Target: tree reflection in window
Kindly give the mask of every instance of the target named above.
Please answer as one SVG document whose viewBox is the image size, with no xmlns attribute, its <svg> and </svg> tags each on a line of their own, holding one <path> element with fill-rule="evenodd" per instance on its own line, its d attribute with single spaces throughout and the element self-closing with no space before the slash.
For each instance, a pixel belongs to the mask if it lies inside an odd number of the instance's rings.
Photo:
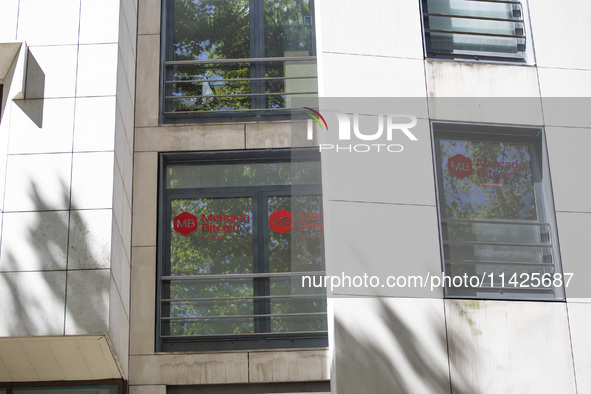
<svg viewBox="0 0 591 394">
<path fill-rule="evenodd" d="M 540 139 L 469 132 L 464 134 L 453 132 L 436 132 L 436 143 L 442 242 L 446 275 L 454 277 L 493 275 L 495 280 L 474 290 L 464 283 L 460 286 L 447 286 L 448 295 L 500 298 L 515 297 L 511 292 L 524 290 L 506 285 L 507 281 L 515 274 L 554 274 L 558 262 L 553 249 L 551 216 L 543 197 Z M 549 293 L 545 297 L 553 298 L 555 289 L 549 287 L 533 289 L 539 293 Z M 499 287 L 503 274 L 505 278 L 505 288 Z"/>
<path fill-rule="evenodd" d="M 175 106 L 174 111 L 211 111 L 220 110 L 229 111 L 256 108 L 286 108 L 285 97 L 281 93 L 286 91 L 285 77 L 288 66 L 283 62 L 238 62 L 224 63 L 219 60 L 259 58 L 315 56 L 314 4 L 311 0 L 169 0 L 170 28 L 167 50 L 167 60 L 211 60 L 212 62 L 200 64 L 177 64 L 166 79 L 177 81 L 171 88 L 170 94 L 180 97 L 172 101 Z M 272 93 L 267 96 L 243 96 L 251 93 Z M 189 96 L 203 96 L 216 95 L 217 97 L 192 98 Z M 264 82 L 261 78 L 273 78 Z M 308 67 L 300 64 L 299 69 Z"/>
<path fill-rule="evenodd" d="M 160 319 L 160 333 L 167 345 L 174 346 L 175 339 L 208 340 L 228 344 L 223 336 L 231 336 L 233 341 L 260 341 L 273 334 L 290 338 L 287 346 L 296 346 L 298 338 L 308 340 L 312 338 L 324 347 L 326 340 L 326 296 L 324 288 L 302 288 L 301 276 L 311 273 L 324 274 L 322 198 L 320 192 L 320 167 L 318 161 L 262 161 L 242 162 L 169 163 L 164 168 L 165 179 L 166 229 L 169 239 L 167 250 L 163 255 Z M 271 214 L 283 209 L 294 216 L 293 228 L 281 232 L 271 225 Z M 196 218 L 196 227 L 189 232 L 178 231 L 178 217 L 187 214 Z M 281 158 L 290 152 L 282 151 Z"/>
</svg>

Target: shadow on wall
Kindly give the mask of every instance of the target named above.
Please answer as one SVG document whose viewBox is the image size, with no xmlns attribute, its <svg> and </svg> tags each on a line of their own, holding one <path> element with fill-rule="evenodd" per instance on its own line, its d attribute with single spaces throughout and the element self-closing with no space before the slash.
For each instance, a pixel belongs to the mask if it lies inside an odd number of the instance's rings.
<svg viewBox="0 0 591 394">
<path fill-rule="evenodd" d="M 109 314 L 108 304 L 110 288 L 110 277 L 108 269 L 99 270 L 79 269 L 67 266 L 72 248 L 72 238 L 70 230 L 76 211 L 47 211 L 42 195 L 35 184 L 30 184 L 30 196 L 35 205 L 36 211 L 12 214 L 26 221 L 26 225 L 20 227 L 21 234 L 17 235 L 18 242 L 17 247 L 2 245 L 2 273 L 0 273 L 0 292 L 4 297 L 1 308 L 4 318 L 0 327 L 0 336 L 26 336 L 80 334 L 107 334 Z M 81 219 L 76 224 L 76 247 L 90 251 L 92 247 L 89 238 L 89 230 Z M 62 183 L 62 206 L 68 206 L 70 199 L 69 187 Z M 91 253 L 86 253 L 88 260 L 84 263 L 84 267 L 98 267 Z M 12 238 L 6 234 L 2 241 Z M 26 261 L 28 257 L 36 262 Z"/>
<path fill-rule="evenodd" d="M 36 124 L 38 128 L 43 128 L 43 114 L 45 91 L 45 74 L 33 54 L 27 49 L 26 63 L 25 86 L 24 91 L 25 99 L 14 99 L 14 103 Z M 10 79 L 12 79 L 12 75 L 14 75 L 14 65 L 13 65 Z"/>
<path fill-rule="evenodd" d="M 378 336 L 371 332 L 372 328 L 359 332 L 335 316 L 336 364 L 336 380 L 339 394 L 358 394 L 431 393 L 476 394 L 480 392 L 477 387 L 472 387 L 463 376 L 454 376 L 453 389 L 450 383 L 447 340 L 444 326 L 434 318 L 429 320 L 428 327 L 412 327 L 381 297 L 364 298 L 376 303 L 375 313 L 380 317 L 381 328 L 385 328 L 389 336 Z M 462 359 L 471 351 L 469 343 L 461 344 L 455 343 L 455 357 Z M 420 337 L 426 332 L 431 332 L 429 339 Z"/>
</svg>

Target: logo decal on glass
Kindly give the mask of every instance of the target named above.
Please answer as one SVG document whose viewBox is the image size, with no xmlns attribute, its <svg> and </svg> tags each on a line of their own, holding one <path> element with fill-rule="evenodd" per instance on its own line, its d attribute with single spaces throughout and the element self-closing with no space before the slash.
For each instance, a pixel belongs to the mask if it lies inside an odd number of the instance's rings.
<svg viewBox="0 0 591 394">
<path fill-rule="evenodd" d="M 473 173 L 472 161 L 468 158 L 460 154 L 458 154 L 448 159 L 448 169 L 451 174 L 459 178 L 465 178 Z"/>
<path fill-rule="evenodd" d="M 187 235 L 191 233 L 197 229 L 197 217 L 194 215 L 187 212 L 183 212 L 175 217 L 173 220 L 174 226 L 174 230 L 179 233 L 183 235 Z"/>
<path fill-rule="evenodd" d="M 269 225 L 271 229 L 281 234 L 283 234 L 289 231 L 294 228 L 295 224 L 294 217 L 292 213 L 284 209 L 280 209 L 269 216 Z"/>
</svg>

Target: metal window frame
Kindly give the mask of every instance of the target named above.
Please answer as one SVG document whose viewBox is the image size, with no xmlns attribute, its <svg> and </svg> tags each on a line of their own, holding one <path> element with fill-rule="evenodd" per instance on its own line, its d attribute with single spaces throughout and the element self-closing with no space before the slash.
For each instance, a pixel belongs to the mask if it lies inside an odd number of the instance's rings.
<svg viewBox="0 0 591 394">
<path fill-rule="evenodd" d="M 437 16 L 428 12 L 427 5 L 427 0 L 420 0 L 419 5 L 421 17 L 422 34 L 424 54 L 425 59 L 447 61 L 472 62 L 529 66 L 535 65 L 535 61 L 534 48 L 529 15 L 527 0 L 466 0 L 464 1 L 503 3 L 519 5 L 522 13 L 520 22 L 523 23 L 523 34 L 519 36 L 525 38 L 525 50 L 516 55 L 504 54 L 503 53 L 478 51 L 459 51 L 455 53 L 447 52 L 442 52 L 434 53 L 429 50 L 429 27 L 428 16 Z M 499 18 L 469 18 L 467 19 L 496 20 Z"/>
<path fill-rule="evenodd" d="M 165 96 L 169 96 L 166 85 L 170 78 L 166 71 L 166 65 L 172 61 L 173 55 L 174 17 L 174 0 L 162 0 L 161 6 L 160 64 L 159 81 L 159 124 L 215 123 L 275 121 L 286 121 L 291 119 L 292 108 L 273 109 L 261 104 L 269 96 L 265 92 L 265 83 L 267 79 L 264 74 L 265 63 L 279 58 L 265 58 L 264 7 L 264 0 L 249 0 L 250 52 L 250 59 L 230 59 L 226 61 L 253 61 L 250 78 L 253 96 L 252 98 L 255 102 L 254 108 L 238 111 L 223 111 L 199 113 L 172 113 L 166 110 Z M 311 56 L 301 58 L 316 61 L 316 52 Z M 312 0 L 312 12 L 315 17 L 315 4 Z"/>
<path fill-rule="evenodd" d="M 261 214 L 253 222 L 253 274 L 247 275 L 255 278 L 255 285 L 260 287 L 255 293 L 255 314 L 261 318 L 255 320 L 255 326 L 260 332 L 252 334 L 231 335 L 165 336 L 161 334 L 162 303 L 168 299 L 163 293 L 162 283 L 167 280 L 166 270 L 170 263 L 171 230 L 167 224 L 171 215 L 170 202 L 173 198 L 226 197 L 252 197 L 253 209 L 253 217 L 265 207 L 268 195 L 292 195 L 292 188 L 296 187 L 297 195 L 321 195 L 321 184 L 309 185 L 279 185 L 200 188 L 166 189 L 166 166 L 170 164 L 223 164 L 299 162 L 320 161 L 320 154 L 316 149 L 302 148 L 289 149 L 198 152 L 194 153 L 159 153 L 158 216 L 156 298 L 155 346 L 156 352 L 271 349 L 328 347 L 328 335 L 327 331 L 292 333 L 276 333 L 264 332 L 264 325 L 270 321 L 268 281 L 271 274 L 259 278 L 258 273 L 268 273 L 268 256 L 259 253 L 268 254 L 268 229 L 260 224 L 263 220 Z"/>
<path fill-rule="evenodd" d="M 304 382 L 254 383 L 210 384 L 202 385 L 171 385 L 167 387 L 167 394 L 260 394 L 277 394 L 281 393 L 292 394 L 303 394 L 307 393 L 330 394 L 330 381 L 306 381 Z"/>
<path fill-rule="evenodd" d="M 440 164 L 441 160 L 441 154 L 439 144 L 440 139 L 456 139 L 462 141 L 479 141 L 521 143 L 529 145 L 534 183 L 534 191 L 536 210 L 539 216 L 535 224 L 541 226 L 548 226 L 550 230 L 549 246 L 552 252 L 553 261 L 551 265 L 555 273 L 563 274 L 562 268 L 550 174 L 549 170 L 544 128 L 540 126 L 527 126 L 440 121 L 430 121 L 435 184 L 437 199 L 437 210 L 440 241 L 441 268 L 443 273 L 447 272 L 446 265 L 450 260 L 446 260 L 444 246 L 447 241 L 442 223 L 449 220 L 456 221 L 456 219 L 448 219 L 443 211 L 445 206 L 443 191 L 443 169 Z M 512 290 L 509 286 L 502 289 L 481 287 L 477 296 L 474 292 L 450 291 L 445 285 L 444 290 L 444 297 L 452 299 L 515 300 L 561 302 L 566 300 L 564 284 L 558 288 L 553 288 L 553 297 L 546 297 L 547 291 L 533 288 Z M 483 261 L 478 261 L 473 264 L 488 264 Z M 515 265 L 529 266 L 529 262 Z M 525 247 L 533 246 L 526 243 Z M 546 264 L 537 264 L 542 267 Z"/>
<path fill-rule="evenodd" d="M 49 389 L 56 387 L 70 387 L 74 388 L 84 386 L 95 386 L 116 385 L 118 394 L 126 394 L 128 390 L 122 379 L 106 379 L 108 380 L 66 381 L 45 381 L 23 382 L 8 382 L 0 383 L 0 389 L 6 389 L 6 394 L 12 394 L 12 389 L 16 387 L 37 388 L 47 387 Z"/>
</svg>

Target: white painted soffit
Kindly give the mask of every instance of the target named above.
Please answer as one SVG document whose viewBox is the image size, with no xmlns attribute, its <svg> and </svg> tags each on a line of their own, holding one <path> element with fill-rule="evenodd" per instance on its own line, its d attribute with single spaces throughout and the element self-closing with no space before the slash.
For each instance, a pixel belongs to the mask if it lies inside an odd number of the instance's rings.
<svg viewBox="0 0 591 394">
<path fill-rule="evenodd" d="M 0 338 L 0 382 L 68 381 L 83 380 L 122 379 L 122 375 L 120 371 L 119 365 L 106 336 L 102 335 L 80 336 Z"/>
</svg>

